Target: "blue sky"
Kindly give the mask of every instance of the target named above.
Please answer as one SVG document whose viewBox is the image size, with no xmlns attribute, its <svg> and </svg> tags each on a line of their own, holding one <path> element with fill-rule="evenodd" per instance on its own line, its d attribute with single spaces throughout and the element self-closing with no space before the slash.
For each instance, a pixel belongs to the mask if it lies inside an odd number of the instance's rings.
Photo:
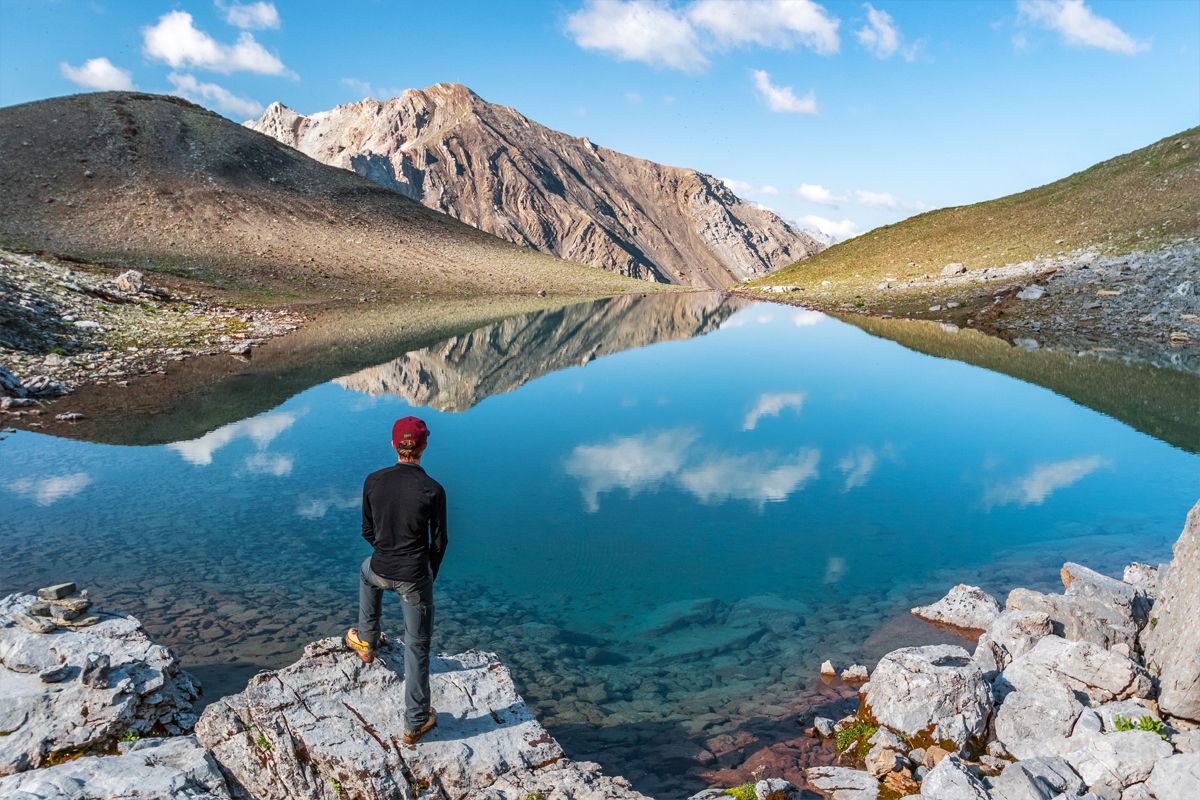
<svg viewBox="0 0 1200 800">
<path fill-rule="evenodd" d="M 104 87 L 180 93 L 240 121 L 276 99 L 304 113 L 443 81 L 463 82 L 490 101 L 513 106 L 537 121 L 630 154 L 725 177 L 738 193 L 802 224 L 845 236 L 931 208 L 977 201 L 1039 185 L 1200 123 L 1200 1 L 1120 2 L 1065 0 L 814 2 L 810 0 L 562 0 L 546 2 L 347 2 L 335 7 L 315 2 L 0 0 L 0 104 L 6 105 Z"/>
</svg>

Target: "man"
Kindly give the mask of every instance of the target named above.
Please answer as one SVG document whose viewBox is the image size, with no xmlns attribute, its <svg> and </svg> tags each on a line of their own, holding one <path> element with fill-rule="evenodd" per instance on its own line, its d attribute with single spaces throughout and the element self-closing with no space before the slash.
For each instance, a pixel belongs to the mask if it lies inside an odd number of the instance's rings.
<svg viewBox="0 0 1200 800">
<path fill-rule="evenodd" d="M 373 547 L 373 554 L 361 564 L 358 627 L 349 629 L 343 641 L 367 664 L 372 662 L 381 640 L 380 623 L 383 590 L 394 590 L 401 600 L 405 633 L 405 724 L 404 743 L 413 744 L 435 727 L 438 718 L 430 705 L 429 661 L 434 611 L 433 588 L 447 545 L 445 489 L 425 473 L 420 463 L 428 438 L 428 430 L 423 420 L 409 416 L 394 422 L 391 442 L 397 454 L 397 464 L 373 473 L 365 479 L 362 503 L 362 535 Z"/>
</svg>

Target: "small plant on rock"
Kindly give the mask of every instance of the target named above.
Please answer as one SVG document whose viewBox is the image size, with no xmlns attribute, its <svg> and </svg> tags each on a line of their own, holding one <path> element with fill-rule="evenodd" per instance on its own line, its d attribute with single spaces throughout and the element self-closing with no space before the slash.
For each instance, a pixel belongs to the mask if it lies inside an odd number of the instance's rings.
<svg viewBox="0 0 1200 800">
<path fill-rule="evenodd" d="M 270 750 L 272 746 L 270 742 L 262 731 L 258 731 L 255 743 L 258 748 L 262 750 Z"/>
<path fill-rule="evenodd" d="M 137 731 L 131 730 L 125 733 L 119 740 L 120 742 L 129 743 L 140 741 L 141 735 Z"/>
<path fill-rule="evenodd" d="M 1165 741 L 1169 739 L 1162 721 L 1149 715 L 1145 715 L 1135 722 L 1129 717 L 1117 714 L 1114 718 L 1114 726 L 1117 731 L 1124 731 L 1137 730 L 1155 733 Z"/>
<path fill-rule="evenodd" d="M 755 787 L 755 782 L 749 782 L 739 786 L 729 788 L 724 790 L 724 794 L 732 797 L 736 800 L 756 800 Z"/>
<path fill-rule="evenodd" d="M 343 789 L 341 784 L 339 780 L 334 777 L 330 777 L 330 783 L 332 788 L 336 796 L 341 797 L 343 796 Z"/>
<path fill-rule="evenodd" d="M 859 721 L 836 732 L 836 745 L 838 752 L 844 752 L 856 745 L 858 750 L 865 751 L 867 747 L 867 741 L 878 731 L 878 726 L 866 721 Z"/>
</svg>

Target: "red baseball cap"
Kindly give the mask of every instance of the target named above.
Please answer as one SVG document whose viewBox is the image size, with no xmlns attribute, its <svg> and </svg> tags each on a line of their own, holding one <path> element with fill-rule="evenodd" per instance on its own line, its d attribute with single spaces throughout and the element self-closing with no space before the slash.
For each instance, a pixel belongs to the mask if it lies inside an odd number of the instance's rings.
<svg viewBox="0 0 1200 800">
<path fill-rule="evenodd" d="M 403 445 L 404 449 L 415 448 L 419 449 L 425 446 L 429 432 L 425 422 L 417 417 L 410 416 L 396 420 L 392 429 L 392 440 L 393 448 L 400 449 Z"/>
</svg>

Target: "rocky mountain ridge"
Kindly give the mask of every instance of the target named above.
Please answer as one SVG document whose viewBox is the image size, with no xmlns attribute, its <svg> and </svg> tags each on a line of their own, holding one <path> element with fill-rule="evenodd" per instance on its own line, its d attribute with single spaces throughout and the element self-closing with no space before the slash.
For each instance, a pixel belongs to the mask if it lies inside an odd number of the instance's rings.
<svg viewBox="0 0 1200 800">
<path fill-rule="evenodd" d="M 514 109 L 487 102 L 463 85 L 442 83 L 421 90 L 411 89 L 385 102 L 370 98 L 306 116 L 276 102 L 247 127 L 269 135 L 324 163 L 347 169 L 501 238 L 582 263 L 644 280 L 720 288 L 755 278 L 819 252 L 826 245 L 791 226 L 774 213 L 742 201 L 720 180 L 696 170 L 667 166 L 623 154 L 537 124 Z"/>
</svg>

